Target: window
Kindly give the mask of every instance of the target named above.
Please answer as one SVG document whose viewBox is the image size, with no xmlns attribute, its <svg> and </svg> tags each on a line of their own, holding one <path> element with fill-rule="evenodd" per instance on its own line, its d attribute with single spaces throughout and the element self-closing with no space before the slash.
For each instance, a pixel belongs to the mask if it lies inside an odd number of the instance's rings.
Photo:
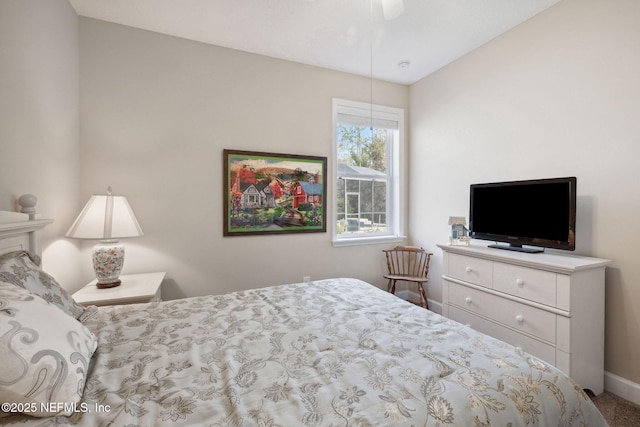
<svg viewBox="0 0 640 427">
<path fill-rule="evenodd" d="M 404 231 L 400 211 L 401 189 L 400 164 L 404 122 L 404 111 L 400 109 L 344 100 L 334 99 L 333 104 L 334 134 L 334 165 L 333 170 L 335 178 L 334 205 L 335 218 L 334 231 L 334 245 L 373 243 L 402 240 Z"/>
</svg>

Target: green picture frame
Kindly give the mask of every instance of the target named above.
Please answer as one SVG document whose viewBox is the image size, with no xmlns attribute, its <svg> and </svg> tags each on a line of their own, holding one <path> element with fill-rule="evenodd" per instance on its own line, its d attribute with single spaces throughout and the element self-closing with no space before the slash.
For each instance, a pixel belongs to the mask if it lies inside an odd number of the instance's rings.
<svg viewBox="0 0 640 427">
<path fill-rule="evenodd" d="M 233 236 L 296 233 L 326 232 L 327 157 L 223 149 L 224 188 L 223 236 Z"/>
</svg>

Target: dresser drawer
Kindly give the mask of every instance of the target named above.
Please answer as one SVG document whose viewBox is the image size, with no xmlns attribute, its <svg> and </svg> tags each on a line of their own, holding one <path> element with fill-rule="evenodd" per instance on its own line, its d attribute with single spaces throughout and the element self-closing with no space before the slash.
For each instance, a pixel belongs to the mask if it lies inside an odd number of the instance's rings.
<svg viewBox="0 0 640 427">
<path fill-rule="evenodd" d="M 454 283 L 449 283 L 449 301 L 450 305 L 456 306 L 516 330 L 555 344 L 556 340 L 556 315 L 553 313 L 471 288 Z"/>
<path fill-rule="evenodd" d="M 556 273 L 508 264 L 500 263 L 495 263 L 493 273 L 493 288 L 506 293 L 512 295 L 554 307 L 556 306 Z"/>
<path fill-rule="evenodd" d="M 469 282 L 475 284 L 491 288 L 493 280 L 493 262 L 491 261 L 455 254 L 449 254 L 448 267 L 448 275 L 451 277 Z"/>
<path fill-rule="evenodd" d="M 553 346 L 499 325 L 491 321 L 477 316 L 469 312 L 451 306 L 449 314 L 451 319 L 463 324 L 467 325 L 476 330 L 485 334 L 506 342 L 520 348 L 524 351 L 549 363 L 555 365 L 556 361 L 556 352 Z"/>
</svg>

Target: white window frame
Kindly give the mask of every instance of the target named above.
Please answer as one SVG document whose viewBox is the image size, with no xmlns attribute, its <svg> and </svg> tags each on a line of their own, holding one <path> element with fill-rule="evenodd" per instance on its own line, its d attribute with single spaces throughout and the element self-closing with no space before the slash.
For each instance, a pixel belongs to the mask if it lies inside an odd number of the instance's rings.
<svg viewBox="0 0 640 427">
<path fill-rule="evenodd" d="M 398 242 L 405 241 L 405 218 L 403 212 L 405 193 L 404 176 L 402 172 L 404 163 L 404 109 L 334 98 L 332 108 L 333 153 L 331 163 L 333 174 L 332 221 L 330 221 L 332 229 L 332 246 L 344 246 Z M 363 123 L 372 123 L 375 128 L 375 122 L 383 122 L 388 121 L 397 122 L 397 129 L 394 141 L 387 148 L 387 180 L 388 184 L 387 193 L 387 231 L 383 233 L 338 234 L 337 221 L 338 214 L 336 186 L 339 178 L 338 173 L 338 144 L 337 135 L 338 117 L 341 113 L 362 119 Z"/>
</svg>

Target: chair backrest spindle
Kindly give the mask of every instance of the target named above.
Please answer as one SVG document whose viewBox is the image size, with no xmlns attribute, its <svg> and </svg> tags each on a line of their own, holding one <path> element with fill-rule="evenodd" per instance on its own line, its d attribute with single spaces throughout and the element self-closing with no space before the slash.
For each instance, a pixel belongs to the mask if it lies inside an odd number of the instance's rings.
<svg viewBox="0 0 640 427">
<path fill-rule="evenodd" d="M 398 246 L 390 250 L 384 250 L 386 257 L 388 270 L 389 274 L 419 277 L 426 277 L 428 273 L 429 262 L 432 254 L 419 247 L 411 246 Z"/>
</svg>

